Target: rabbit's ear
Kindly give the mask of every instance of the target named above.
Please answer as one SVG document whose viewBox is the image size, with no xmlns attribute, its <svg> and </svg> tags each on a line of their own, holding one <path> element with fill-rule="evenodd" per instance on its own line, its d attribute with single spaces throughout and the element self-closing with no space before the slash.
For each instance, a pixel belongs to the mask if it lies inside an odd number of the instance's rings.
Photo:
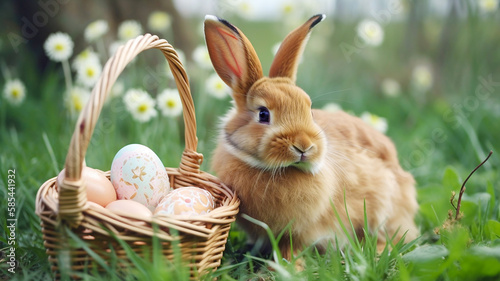
<svg viewBox="0 0 500 281">
<path fill-rule="evenodd" d="M 309 36 L 308 36 L 311 29 L 325 18 L 325 14 L 319 14 L 310 18 L 306 23 L 289 33 L 282 43 L 272 63 L 269 74 L 269 77 L 286 77 L 291 78 L 294 82 L 296 79 L 297 67 Z"/>
<path fill-rule="evenodd" d="M 245 94 L 255 82 L 263 76 L 261 64 L 253 47 L 249 41 L 240 30 L 226 21 L 213 16 L 207 15 L 205 18 L 204 28 L 205 32 L 205 38 L 211 60 L 217 73 L 226 84 L 233 89 L 235 93 Z M 233 97 L 238 101 L 237 94 Z M 245 98 L 242 94 L 240 98 Z"/>
</svg>

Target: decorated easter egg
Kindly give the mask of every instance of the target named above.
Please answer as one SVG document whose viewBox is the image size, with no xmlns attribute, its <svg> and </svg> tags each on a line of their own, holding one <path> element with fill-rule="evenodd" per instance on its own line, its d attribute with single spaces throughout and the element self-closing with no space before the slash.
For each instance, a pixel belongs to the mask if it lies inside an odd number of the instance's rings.
<svg viewBox="0 0 500 281">
<path fill-rule="evenodd" d="M 211 193 L 203 189 L 196 187 L 182 187 L 172 191 L 161 200 L 154 212 L 155 215 L 185 215 L 189 216 L 206 214 L 215 208 L 215 200 Z"/>
<path fill-rule="evenodd" d="M 140 203 L 152 210 L 154 210 L 160 200 L 168 193 L 170 189 L 168 175 L 159 157 L 150 149 L 144 145 L 136 144 L 131 144 L 124 147 L 118 151 L 113 160 L 111 168 L 111 181 L 116 191 L 118 199 L 130 199 Z"/>
<path fill-rule="evenodd" d="M 103 172 L 89 167 L 84 167 L 82 171 L 81 178 L 85 181 L 87 200 L 98 204 L 104 207 L 111 202 L 116 200 L 117 196 L 114 188 L 110 181 Z M 63 178 L 65 173 L 65 168 L 60 173 L 57 178 L 57 183 L 61 182 Z"/>
<path fill-rule="evenodd" d="M 105 208 L 109 210 L 120 215 L 132 215 L 141 217 L 150 217 L 152 216 L 152 212 L 144 205 L 138 202 L 131 200 L 117 200 L 108 204 Z"/>
</svg>

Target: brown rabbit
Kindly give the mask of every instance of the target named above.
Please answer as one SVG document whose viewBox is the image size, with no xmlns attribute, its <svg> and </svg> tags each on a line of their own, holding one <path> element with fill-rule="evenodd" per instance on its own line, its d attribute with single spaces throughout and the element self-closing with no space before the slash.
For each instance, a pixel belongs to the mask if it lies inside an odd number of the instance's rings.
<svg viewBox="0 0 500 281">
<path fill-rule="evenodd" d="M 291 238 L 295 249 L 291 249 L 288 231 L 280 242 L 280 249 L 284 258 L 290 259 L 295 251 L 312 244 L 320 248 L 337 238 L 341 247 L 347 240 L 332 206 L 336 209 L 343 223 L 349 228 L 348 214 L 356 231 L 353 235 L 363 235 L 364 217 L 364 201 L 370 230 L 378 233 L 379 250 L 385 246 L 386 235 L 399 241 L 406 231 L 406 241 L 416 239 L 418 232 L 413 220 L 418 207 L 413 177 L 400 167 L 395 148 L 390 139 L 372 128 L 359 119 L 343 112 L 332 113 L 311 109 L 311 98 L 295 82 L 298 63 L 311 29 L 324 19 L 325 15 L 316 15 L 288 35 L 282 43 L 270 68 L 269 77 L 264 77 L 261 64 L 252 45 L 240 30 L 226 21 L 213 16 L 205 16 L 205 36 L 211 60 L 217 73 L 233 91 L 234 106 L 222 120 L 218 145 L 213 156 L 212 167 L 220 179 L 235 190 L 241 201 L 240 213 L 265 222 L 276 236 L 291 223 Z M 238 221 L 253 239 L 268 237 L 263 228 L 244 219 Z"/>
</svg>

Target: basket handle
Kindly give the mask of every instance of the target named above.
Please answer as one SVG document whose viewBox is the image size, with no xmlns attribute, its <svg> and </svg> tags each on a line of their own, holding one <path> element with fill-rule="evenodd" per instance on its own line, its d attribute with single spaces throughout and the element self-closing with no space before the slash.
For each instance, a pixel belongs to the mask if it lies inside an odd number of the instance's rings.
<svg viewBox="0 0 500 281">
<path fill-rule="evenodd" d="M 187 75 L 173 47 L 165 39 L 159 39 L 157 35 L 146 34 L 130 40 L 118 49 L 115 54 L 108 60 L 99 79 L 94 87 L 90 98 L 85 107 L 80 114 L 71 140 L 65 164 L 65 173 L 63 178 L 58 180 L 59 194 L 59 218 L 73 227 L 78 226 L 83 218 L 82 212 L 87 202 L 85 184 L 81 178 L 85 155 L 99 115 L 112 86 L 128 63 L 140 53 L 146 50 L 155 48 L 161 51 L 167 60 L 174 77 L 182 102 L 185 127 L 185 150 L 181 162 L 181 166 L 187 167 L 192 171 L 199 170 L 203 155 L 196 153 L 197 145 L 195 111 Z M 192 163 L 184 163 L 186 154 L 190 156 Z"/>
</svg>

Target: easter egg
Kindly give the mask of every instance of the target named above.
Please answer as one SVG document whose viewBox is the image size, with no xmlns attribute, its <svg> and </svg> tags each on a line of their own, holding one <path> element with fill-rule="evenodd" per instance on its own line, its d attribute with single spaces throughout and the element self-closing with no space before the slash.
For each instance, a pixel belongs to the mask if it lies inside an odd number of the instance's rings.
<svg viewBox="0 0 500 281">
<path fill-rule="evenodd" d="M 110 181 L 103 172 L 89 167 L 84 167 L 82 171 L 81 178 L 85 181 L 87 200 L 98 204 L 104 207 L 111 202 L 116 200 L 117 196 L 114 188 Z M 64 177 L 65 169 L 63 169 L 60 173 L 57 178 L 57 183 L 61 182 Z"/>
<path fill-rule="evenodd" d="M 96 203 L 91 201 L 87 201 L 87 206 L 88 204 L 89 209 L 96 210 L 100 211 L 105 208 L 105 207 Z M 114 202 L 113 200 L 112 202 Z"/>
<path fill-rule="evenodd" d="M 111 168 L 111 181 L 116 191 L 118 199 L 130 199 L 140 203 L 152 210 L 154 210 L 160 200 L 168 193 L 170 188 L 168 175 L 159 157 L 149 148 L 143 145 L 137 144 L 131 144 L 124 147 L 118 151 L 113 160 Z"/>
<path fill-rule="evenodd" d="M 196 187 L 182 187 L 172 191 L 161 200 L 154 212 L 155 215 L 185 215 L 189 216 L 206 214 L 215 208 L 215 200 L 211 193 L 203 189 Z"/>
<path fill-rule="evenodd" d="M 144 205 L 138 202 L 131 200 L 117 200 L 108 204 L 105 208 L 109 210 L 120 215 L 132 215 L 141 217 L 150 217 L 152 216 L 152 212 Z"/>
</svg>

